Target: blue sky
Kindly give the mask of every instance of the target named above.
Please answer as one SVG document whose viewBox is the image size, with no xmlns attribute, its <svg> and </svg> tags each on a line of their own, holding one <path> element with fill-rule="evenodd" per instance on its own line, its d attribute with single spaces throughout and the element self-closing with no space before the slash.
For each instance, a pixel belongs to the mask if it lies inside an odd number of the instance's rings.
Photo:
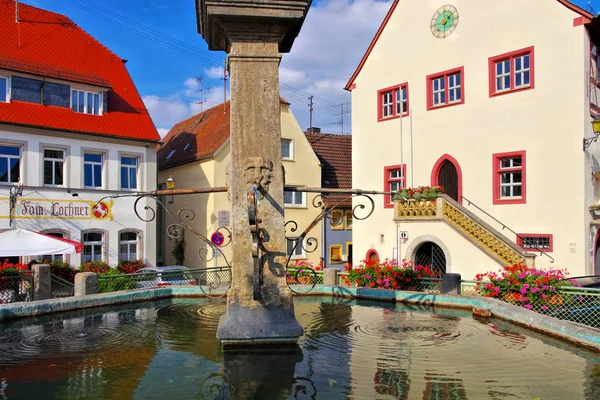
<svg viewBox="0 0 600 400">
<path fill-rule="evenodd" d="M 66 15 L 118 55 L 129 60 L 127 66 L 160 132 L 164 134 L 175 122 L 223 101 L 222 68 L 225 52 L 208 52 L 205 42 L 197 32 L 194 0 L 105 0 L 101 2 L 90 0 L 21 0 L 23 2 Z M 314 126 L 322 127 L 326 132 L 341 133 L 341 110 L 349 111 L 350 94 L 342 88 L 358 63 L 389 7 L 391 0 L 315 0 L 302 31 L 295 44 L 292 53 L 284 56 L 281 66 L 282 96 L 292 103 L 292 108 L 303 129 L 308 127 L 307 95 L 315 95 Z M 203 78 L 203 93 L 204 104 L 197 104 L 200 99 L 198 76 Z M 344 132 L 349 133 L 350 113 L 344 113 Z M 576 0 L 575 4 L 587 9 L 588 0 Z M 600 0 L 589 2 L 596 11 L 600 11 Z M 338 52 L 342 57 L 330 57 Z"/>
</svg>

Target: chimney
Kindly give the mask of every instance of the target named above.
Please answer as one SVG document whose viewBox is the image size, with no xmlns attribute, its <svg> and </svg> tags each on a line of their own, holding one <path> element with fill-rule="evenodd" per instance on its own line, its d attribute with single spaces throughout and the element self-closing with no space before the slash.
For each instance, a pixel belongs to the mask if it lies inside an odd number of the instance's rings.
<svg viewBox="0 0 600 400">
<path fill-rule="evenodd" d="M 311 134 L 314 133 L 321 133 L 321 128 L 315 127 L 310 127 L 312 128 L 308 128 L 307 133 Z"/>
</svg>

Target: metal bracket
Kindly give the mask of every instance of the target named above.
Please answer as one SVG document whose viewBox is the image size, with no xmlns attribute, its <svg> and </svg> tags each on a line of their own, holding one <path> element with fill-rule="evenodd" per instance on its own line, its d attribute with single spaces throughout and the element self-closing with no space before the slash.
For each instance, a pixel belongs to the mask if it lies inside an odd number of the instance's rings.
<svg viewBox="0 0 600 400">
<path fill-rule="evenodd" d="M 260 202 L 258 189 L 258 185 L 254 184 L 248 194 L 248 221 L 252 238 L 252 255 L 254 263 L 253 284 L 253 299 L 256 301 L 260 300 L 260 292 L 263 281 L 263 277 L 262 268 L 260 264 L 259 246 L 260 242 L 260 230 L 259 225 L 261 221 L 258 217 L 258 206 Z"/>
</svg>

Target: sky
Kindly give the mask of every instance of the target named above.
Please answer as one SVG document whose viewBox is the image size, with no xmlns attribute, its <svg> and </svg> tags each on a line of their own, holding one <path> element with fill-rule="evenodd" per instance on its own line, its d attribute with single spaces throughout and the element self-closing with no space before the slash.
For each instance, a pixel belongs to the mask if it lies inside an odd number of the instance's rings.
<svg viewBox="0 0 600 400">
<path fill-rule="evenodd" d="M 66 15 L 120 57 L 128 60 L 127 67 L 161 136 L 165 135 L 174 124 L 179 121 L 223 102 L 223 66 L 226 56 L 224 52 L 208 51 L 206 43 L 197 32 L 195 6 L 194 0 L 105 0 L 101 2 L 90 0 L 21 0 L 25 3 Z M 350 93 L 343 89 L 359 62 L 390 7 L 392 0 L 314 0 L 290 54 L 284 54 L 280 68 L 281 96 L 291 103 L 292 111 L 303 129 L 309 128 L 308 96 L 314 96 L 313 125 L 328 133 L 350 133 Z M 595 11 L 600 11 L 600 0 L 574 0 L 575 4 L 588 10 L 588 3 Z"/>
</svg>

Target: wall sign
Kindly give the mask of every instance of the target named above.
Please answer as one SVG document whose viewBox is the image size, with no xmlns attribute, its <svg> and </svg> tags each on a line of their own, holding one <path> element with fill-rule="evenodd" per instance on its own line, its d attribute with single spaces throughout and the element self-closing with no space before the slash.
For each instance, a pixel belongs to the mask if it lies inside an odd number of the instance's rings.
<svg viewBox="0 0 600 400">
<path fill-rule="evenodd" d="M 114 220 L 112 212 L 113 200 L 103 201 L 97 204 L 93 201 L 79 200 L 59 200 L 39 198 L 19 198 L 16 205 L 15 212 L 15 218 L 20 219 L 46 219 L 97 220 Z M 6 216 L 0 216 L 0 218 L 10 218 L 7 214 Z"/>
<path fill-rule="evenodd" d="M 408 232 L 404 231 L 400 231 L 399 234 L 399 238 L 405 240 L 407 240 L 409 237 Z"/>
<path fill-rule="evenodd" d="M 221 227 L 226 227 L 230 226 L 230 215 L 229 211 L 225 210 L 219 210 L 218 213 L 218 226 Z"/>
</svg>

